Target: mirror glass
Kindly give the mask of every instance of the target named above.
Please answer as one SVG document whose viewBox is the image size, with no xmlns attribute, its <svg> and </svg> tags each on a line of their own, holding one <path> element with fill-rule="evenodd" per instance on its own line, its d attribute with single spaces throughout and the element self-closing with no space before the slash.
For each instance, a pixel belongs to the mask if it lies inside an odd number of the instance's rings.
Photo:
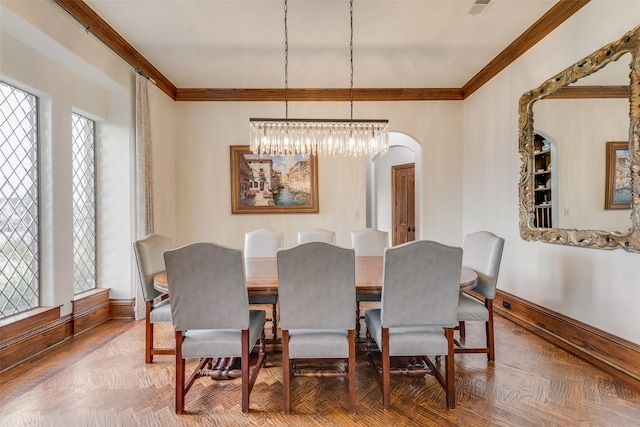
<svg viewBox="0 0 640 427">
<path fill-rule="evenodd" d="M 551 179 L 547 199 L 552 201 L 551 223 L 554 228 L 579 229 L 596 229 L 619 232 L 626 231 L 631 227 L 630 210 L 605 209 L 606 171 L 606 147 L 608 141 L 627 141 L 629 129 L 629 97 L 624 98 L 544 98 L 533 104 L 534 132 L 549 144 L 552 168 L 547 179 Z M 605 87 L 628 86 L 631 54 L 627 53 L 596 72 L 567 86 L 600 86 Z M 603 89 L 601 96 L 606 96 L 608 91 Z"/>
<path fill-rule="evenodd" d="M 609 249 L 621 248 L 633 252 L 640 252 L 640 203 L 638 199 L 640 184 L 640 101 L 640 68 L 639 64 L 640 26 L 626 34 L 619 40 L 604 47 L 548 80 L 539 87 L 524 94 L 520 101 L 520 153 L 523 161 L 519 186 L 520 194 L 520 232 L 524 240 L 538 240 L 543 242 Z M 607 192 L 616 191 L 607 187 L 609 181 L 630 191 L 631 203 L 622 205 L 607 204 Z M 615 165 L 608 170 L 607 148 L 614 142 L 630 148 L 628 160 L 611 158 Z"/>
</svg>

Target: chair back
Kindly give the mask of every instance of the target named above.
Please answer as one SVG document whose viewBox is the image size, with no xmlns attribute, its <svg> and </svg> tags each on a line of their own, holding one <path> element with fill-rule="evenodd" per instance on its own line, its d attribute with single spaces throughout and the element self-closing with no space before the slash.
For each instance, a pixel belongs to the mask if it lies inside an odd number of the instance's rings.
<svg viewBox="0 0 640 427">
<path fill-rule="evenodd" d="M 264 228 L 245 233 L 244 248 L 244 254 L 245 258 L 271 257 L 275 257 L 278 250 L 283 247 L 283 233 Z"/>
<path fill-rule="evenodd" d="M 498 276 L 504 244 L 504 239 L 488 231 L 479 231 L 466 236 L 463 246 L 464 250 L 462 264 L 474 270 L 478 275 L 478 282 L 473 291 L 489 299 L 494 299 L 496 294 L 497 282 Z"/>
<path fill-rule="evenodd" d="M 384 253 L 384 249 L 389 246 L 388 232 L 368 228 L 361 230 L 351 232 L 351 237 L 352 247 L 354 248 L 356 256 L 382 256 Z"/>
<path fill-rule="evenodd" d="M 323 242 L 335 245 L 335 232 L 319 228 L 314 229 L 306 230 L 298 232 L 298 244 L 301 244 L 313 242 Z"/>
<path fill-rule="evenodd" d="M 210 243 L 194 243 L 183 247 L 165 252 L 165 261 L 174 328 L 181 331 L 199 329 L 246 329 L 249 325 L 249 312 L 248 297 L 245 280 L 242 251 L 227 248 Z"/>
<path fill-rule="evenodd" d="M 173 240 L 166 236 L 158 234 L 150 234 L 134 242 L 134 251 L 136 258 L 143 296 L 146 301 L 151 301 L 162 294 L 153 288 L 153 278 L 155 274 L 165 270 L 164 256 L 163 255 L 164 251 L 174 248 Z"/>
<path fill-rule="evenodd" d="M 311 242 L 288 249 L 280 250 L 277 254 L 281 328 L 285 330 L 298 329 L 337 329 L 348 330 L 354 328 L 355 286 L 355 254 L 353 249 L 348 249 L 321 242 Z"/>
<path fill-rule="evenodd" d="M 383 327 L 432 326 L 452 327 L 457 325 L 457 309 L 462 258 L 462 249 L 448 246 L 435 242 L 422 240 L 410 242 L 393 248 L 385 249 L 383 283 L 381 301 L 381 321 Z"/>
</svg>

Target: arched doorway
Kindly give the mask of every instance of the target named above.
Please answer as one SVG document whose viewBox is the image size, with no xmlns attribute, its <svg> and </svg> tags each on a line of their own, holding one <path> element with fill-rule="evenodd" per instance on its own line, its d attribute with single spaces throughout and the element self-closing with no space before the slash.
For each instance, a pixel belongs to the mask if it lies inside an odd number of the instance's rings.
<svg viewBox="0 0 640 427">
<path fill-rule="evenodd" d="M 422 235 L 420 227 L 420 213 L 423 205 L 422 194 L 423 160 L 422 147 L 419 142 L 408 135 L 398 132 L 389 132 L 389 151 L 383 156 L 373 158 L 367 161 L 367 227 L 375 228 L 392 233 L 391 170 L 393 166 L 411 163 L 415 163 L 415 214 L 416 240 Z"/>
</svg>

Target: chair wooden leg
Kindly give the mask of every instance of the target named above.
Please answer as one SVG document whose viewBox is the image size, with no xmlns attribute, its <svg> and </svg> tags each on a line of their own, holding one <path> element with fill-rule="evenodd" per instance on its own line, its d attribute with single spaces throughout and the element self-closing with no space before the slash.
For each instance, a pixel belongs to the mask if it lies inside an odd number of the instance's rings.
<svg viewBox="0 0 640 427">
<path fill-rule="evenodd" d="M 272 336 L 273 340 L 277 340 L 277 326 L 278 322 L 277 311 L 277 302 L 272 305 Z"/>
<path fill-rule="evenodd" d="M 382 327 L 382 347 L 381 351 L 382 363 L 383 405 L 383 409 L 387 412 L 390 408 L 390 370 L 389 337 L 389 329 Z"/>
<path fill-rule="evenodd" d="M 355 329 L 356 337 L 360 338 L 360 328 L 361 330 L 360 323 L 360 302 L 358 301 L 356 301 L 356 327 Z"/>
<path fill-rule="evenodd" d="M 150 322 L 151 305 L 151 301 L 146 301 L 145 332 L 145 363 L 153 363 L 153 355 L 175 355 L 175 349 L 171 348 L 154 348 L 154 324 Z"/>
<path fill-rule="evenodd" d="M 284 414 L 290 414 L 291 410 L 290 390 L 291 376 L 291 363 L 289 357 L 289 335 L 288 330 L 282 330 L 282 356 L 283 376 L 284 408 Z"/>
<path fill-rule="evenodd" d="M 459 324 L 460 338 L 465 338 L 466 336 L 465 322 L 463 321 L 459 321 Z"/>
<path fill-rule="evenodd" d="M 185 361 L 182 356 L 182 331 L 175 331 L 176 350 L 175 352 L 176 360 L 175 401 L 175 410 L 176 414 L 182 414 L 184 409 L 185 391 L 184 380 L 185 382 Z"/>
<path fill-rule="evenodd" d="M 145 337 L 145 363 L 152 363 L 153 358 L 152 354 L 153 340 L 153 325 L 150 321 L 151 305 L 151 301 L 146 301 L 146 311 L 145 324 L 146 328 Z"/>
<path fill-rule="evenodd" d="M 349 404 L 349 414 L 356 414 L 356 400 L 355 367 L 355 330 L 349 330 L 348 333 L 349 348 L 348 371 Z"/>
<path fill-rule="evenodd" d="M 447 404 L 448 409 L 455 409 L 455 379 L 454 356 L 453 328 L 446 328 L 445 331 L 448 343 L 448 352 L 445 358 L 445 381 L 446 387 L 445 391 Z"/>
<path fill-rule="evenodd" d="M 266 365 L 266 356 L 267 356 L 266 352 L 265 335 L 264 331 L 263 329 L 259 342 L 259 355 L 258 360 L 260 361 L 261 359 L 261 367 L 265 367 Z"/>
<path fill-rule="evenodd" d="M 488 310 L 488 320 L 485 325 L 486 331 L 486 335 L 487 347 L 488 351 L 487 353 L 489 362 L 495 360 L 494 336 L 493 313 L 493 300 L 489 299 L 485 299 L 485 305 Z"/>
<path fill-rule="evenodd" d="M 249 392 L 250 394 L 249 386 L 249 346 L 250 348 L 249 339 L 249 331 L 250 330 L 246 329 L 242 331 L 242 338 L 241 336 L 242 346 L 241 368 L 242 386 L 241 384 L 242 390 L 241 405 L 243 413 L 249 413 Z"/>
</svg>

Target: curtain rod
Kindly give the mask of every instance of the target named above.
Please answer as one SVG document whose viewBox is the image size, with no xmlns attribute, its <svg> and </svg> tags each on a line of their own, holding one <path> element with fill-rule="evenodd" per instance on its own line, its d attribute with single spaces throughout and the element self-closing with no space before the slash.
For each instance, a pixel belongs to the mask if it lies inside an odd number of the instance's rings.
<svg viewBox="0 0 640 427">
<path fill-rule="evenodd" d="M 63 10 L 85 29 L 87 34 L 91 34 L 102 43 L 118 56 L 136 72 L 142 76 L 155 85 L 157 85 L 156 81 L 145 73 L 138 67 L 134 65 L 125 58 L 121 53 L 114 49 L 97 35 L 96 33 L 91 30 L 90 26 L 87 26 L 68 10 L 60 5 L 57 1 L 53 0 L 54 3 Z"/>
</svg>

